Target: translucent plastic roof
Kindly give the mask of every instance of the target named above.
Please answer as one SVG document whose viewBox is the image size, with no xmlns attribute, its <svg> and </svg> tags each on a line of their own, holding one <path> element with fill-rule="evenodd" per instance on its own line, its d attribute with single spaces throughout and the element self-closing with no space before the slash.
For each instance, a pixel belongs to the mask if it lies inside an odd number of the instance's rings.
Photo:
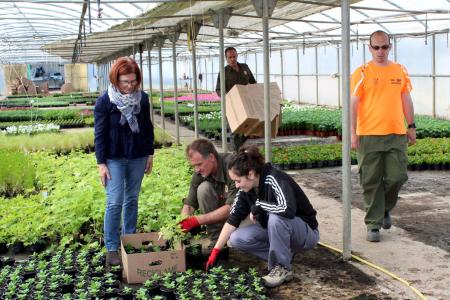
<svg viewBox="0 0 450 300">
<path fill-rule="evenodd" d="M 231 17 L 225 29 L 225 46 L 234 46 L 250 51 L 262 50 L 262 23 L 250 1 L 230 0 L 215 1 L 211 0 L 158 0 L 150 1 L 132 0 L 124 1 L 112 0 L 96 1 L 70 0 L 66 1 L 50 0 L 6 1 L 0 0 L 0 63 L 44 61 L 68 61 L 93 62 L 106 61 L 120 55 L 136 53 L 140 43 L 144 49 L 156 44 L 162 35 L 164 42 L 163 46 L 170 56 L 172 43 L 166 38 L 184 24 L 195 22 L 202 24 L 197 37 L 198 54 L 213 54 L 218 52 L 218 32 L 213 23 L 214 10 L 221 8 L 232 8 Z M 398 36 L 421 35 L 432 32 L 448 32 L 450 25 L 450 3 L 446 0 L 353 0 L 350 9 L 352 39 L 366 39 L 371 32 L 381 29 Z M 341 10 L 339 0 L 304 1 L 298 0 L 288 1 L 278 0 L 269 24 L 269 35 L 271 48 L 290 47 L 298 45 L 312 46 L 325 43 L 338 43 L 341 38 Z M 179 51 L 187 50 L 190 46 L 186 29 L 182 29 L 177 43 Z M 101 9 L 101 18 L 98 18 L 98 2 Z M 88 3 L 90 3 L 90 25 Z"/>
<path fill-rule="evenodd" d="M 120 1 L 114 0 L 102 1 L 90 1 L 90 9 L 87 1 L 80 0 L 54 1 L 39 0 L 17 1 L 6 1 L 0 0 L 0 63 L 56 61 L 66 61 L 59 56 L 52 55 L 40 49 L 44 44 L 69 38 L 75 39 L 81 31 L 82 36 L 105 31 L 114 25 L 122 23 L 155 7 L 158 1 Z M 80 20 L 84 11 L 84 26 L 80 31 Z M 74 48 L 76 44 L 72 43 L 69 47 Z M 89 12 L 92 20 L 89 23 Z M 100 7 L 96 3 L 100 2 Z"/>
</svg>

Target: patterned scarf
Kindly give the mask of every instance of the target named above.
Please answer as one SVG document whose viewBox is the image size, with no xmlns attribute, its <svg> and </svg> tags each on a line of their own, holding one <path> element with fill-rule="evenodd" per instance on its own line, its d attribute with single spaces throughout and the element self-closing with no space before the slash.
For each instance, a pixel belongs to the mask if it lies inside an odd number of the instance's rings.
<svg viewBox="0 0 450 300">
<path fill-rule="evenodd" d="M 115 104 L 121 113 L 120 125 L 124 125 L 127 120 L 130 128 L 133 133 L 139 133 L 139 126 L 137 120 L 136 115 L 140 113 L 141 107 L 140 108 L 141 94 L 140 90 L 134 92 L 130 94 L 122 94 L 114 85 L 109 85 L 108 90 L 108 95 L 110 99 L 111 103 Z"/>
</svg>

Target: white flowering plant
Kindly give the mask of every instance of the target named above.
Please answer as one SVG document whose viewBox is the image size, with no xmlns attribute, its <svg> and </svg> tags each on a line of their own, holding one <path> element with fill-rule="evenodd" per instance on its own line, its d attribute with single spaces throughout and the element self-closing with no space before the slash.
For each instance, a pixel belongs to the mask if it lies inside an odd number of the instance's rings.
<svg viewBox="0 0 450 300">
<path fill-rule="evenodd" d="M 7 129 L 2 132 L 7 135 L 17 135 L 24 134 L 31 135 L 39 133 L 58 132 L 60 131 L 60 126 L 52 123 L 43 124 L 41 123 L 35 123 L 37 124 L 26 125 L 10 126 L 6 128 Z"/>
</svg>

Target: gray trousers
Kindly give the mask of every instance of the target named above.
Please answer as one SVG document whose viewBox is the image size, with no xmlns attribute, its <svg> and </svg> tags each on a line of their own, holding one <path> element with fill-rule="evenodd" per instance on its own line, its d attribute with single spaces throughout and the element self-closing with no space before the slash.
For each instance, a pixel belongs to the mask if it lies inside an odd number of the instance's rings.
<svg viewBox="0 0 450 300">
<path fill-rule="evenodd" d="M 308 250 L 314 248 L 319 240 L 319 229 L 313 230 L 301 218 L 297 217 L 290 219 L 274 214 L 269 214 L 268 226 L 266 230 L 258 223 L 239 228 L 233 232 L 230 238 L 230 242 L 233 247 L 256 256 L 268 262 L 268 269 L 270 270 L 276 265 L 280 265 L 291 270 L 291 265 L 292 257 L 294 253 Z"/>
<path fill-rule="evenodd" d="M 203 181 L 198 187 L 197 192 L 197 197 L 200 211 L 202 214 L 206 214 L 215 210 L 219 208 L 225 204 L 223 199 L 221 202 L 216 192 L 212 183 L 207 181 Z M 206 226 L 208 237 L 214 244 L 217 240 L 224 224 L 224 222 L 212 224 Z"/>
</svg>

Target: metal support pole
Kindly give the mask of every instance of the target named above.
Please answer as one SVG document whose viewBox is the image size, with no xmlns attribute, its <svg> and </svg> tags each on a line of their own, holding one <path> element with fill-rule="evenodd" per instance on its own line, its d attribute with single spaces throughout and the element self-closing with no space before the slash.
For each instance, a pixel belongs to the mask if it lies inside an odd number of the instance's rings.
<svg viewBox="0 0 450 300">
<path fill-rule="evenodd" d="M 339 47 L 336 48 L 337 52 L 337 71 L 338 89 L 338 108 L 341 108 L 342 104 L 341 106 L 341 76 L 340 59 L 340 52 Z"/>
<path fill-rule="evenodd" d="M 147 50 L 148 68 L 148 73 L 149 89 L 150 107 L 150 116 L 152 123 L 154 120 L 154 114 L 152 98 L 152 80 L 151 61 L 151 56 L 150 47 L 148 47 Z"/>
<path fill-rule="evenodd" d="M 318 67 L 318 49 L 316 45 L 315 50 L 315 91 L 316 101 L 316 105 L 319 105 L 319 79 L 318 72 L 319 74 Z"/>
<path fill-rule="evenodd" d="M 262 16 L 263 34 L 263 43 L 264 77 L 264 101 L 265 139 L 265 162 L 271 162 L 272 155 L 271 140 L 271 131 L 270 108 L 270 85 L 269 52 L 269 44 L 268 25 L 269 15 L 268 0 L 263 0 L 263 12 Z"/>
<path fill-rule="evenodd" d="M 104 84 L 105 78 L 105 65 L 103 62 L 101 65 L 101 80 L 100 85 L 101 83 L 101 89 L 102 91 L 105 90 L 105 82 Z"/>
<path fill-rule="evenodd" d="M 297 52 L 297 79 L 298 91 L 297 89 L 298 97 L 298 102 L 300 105 L 301 101 L 301 97 L 300 80 L 301 76 L 300 75 L 300 54 L 299 47 L 296 48 Z"/>
<path fill-rule="evenodd" d="M 284 50 L 280 49 L 280 61 L 281 77 L 281 85 L 282 99 L 286 98 L 285 97 L 284 82 L 284 74 L 283 57 L 283 51 Z"/>
<path fill-rule="evenodd" d="M 227 153 L 228 149 L 227 148 L 227 127 L 228 127 L 226 118 L 225 81 L 225 72 L 224 67 L 225 63 L 224 52 L 224 31 L 223 33 L 224 21 L 223 10 L 220 10 L 218 15 L 219 21 L 219 51 L 220 55 L 219 60 L 220 80 L 221 102 L 221 107 L 222 117 L 221 121 L 222 133 L 222 145 L 223 153 Z"/>
<path fill-rule="evenodd" d="M 194 110 L 194 127 L 195 139 L 199 138 L 199 122 L 198 117 L 199 119 L 198 109 L 198 105 L 197 84 L 197 78 L 196 57 L 196 41 L 192 39 L 192 80 L 193 90 Z"/>
<path fill-rule="evenodd" d="M 103 64 L 101 64 L 100 75 L 101 73 L 101 79 L 100 83 L 101 85 L 101 90 L 104 91 L 105 89 L 105 84 L 104 82 L 105 78 L 105 74 L 104 69 L 105 65 Z"/>
<path fill-rule="evenodd" d="M 172 41 L 172 47 L 173 67 L 174 88 L 174 95 L 175 111 L 175 115 L 176 135 L 176 141 L 177 145 L 180 145 L 180 141 L 179 122 L 178 103 L 177 92 L 177 65 L 176 67 L 177 62 L 176 45 L 176 40 L 175 37 Z"/>
<path fill-rule="evenodd" d="M 139 63 L 141 75 L 142 76 L 141 81 L 141 90 L 145 89 L 144 88 L 143 73 L 143 60 L 142 56 L 143 50 L 143 45 L 141 44 L 139 44 Z"/>
<path fill-rule="evenodd" d="M 162 129 L 164 133 L 165 131 L 165 122 L 164 109 L 164 105 L 163 96 L 164 98 L 163 91 L 163 81 L 162 62 L 162 45 L 160 44 L 164 43 L 160 41 L 158 46 L 159 62 L 159 71 L 160 91 L 160 99 L 161 111 Z"/>
<path fill-rule="evenodd" d="M 393 53 L 394 57 L 394 61 L 397 62 L 397 41 L 395 37 L 393 37 L 393 43 L 394 49 Z"/>
<path fill-rule="evenodd" d="M 351 257 L 351 171 L 350 150 L 351 146 L 350 133 L 351 124 L 350 109 L 350 31 L 350 13 L 349 0 L 341 0 L 342 32 L 342 91 L 343 95 L 342 134 L 342 183 L 343 219 L 343 259 L 348 261 Z"/>
<path fill-rule="evenodd" d="M 205 67 L 203 77 L 205 82 L 204 86 L 206 91 L 207 89 L 208 91 L 208 82 L 207 77 L 208 79 L 207 73 L 208 75 L 207 68 L 207 59 L 208 58 L 204 57 L 204 63 Z M 202 87 L 203 89 L 203 86 Z"/>
<path fill-rule="evenodd" d="M 363 57 L 363 64 L 366 64 L 366 47 L 362 47 L 363 53 L 362 51 Z"/>
<path fill-rule="evenodd" d="M 433 33 L 432 36 L 432 117 L 435 118 L 436 116 L 436 40 L 435 33 Z"/>
<path fill-rule="evenodd" d="M 254 57 L 255 61 L 255 71 L 256 81 L 258 81 L 258 65 L 257 58 L 257 54 L 256 52 L 254 53 L 255 59 Z"/>
</svg>

